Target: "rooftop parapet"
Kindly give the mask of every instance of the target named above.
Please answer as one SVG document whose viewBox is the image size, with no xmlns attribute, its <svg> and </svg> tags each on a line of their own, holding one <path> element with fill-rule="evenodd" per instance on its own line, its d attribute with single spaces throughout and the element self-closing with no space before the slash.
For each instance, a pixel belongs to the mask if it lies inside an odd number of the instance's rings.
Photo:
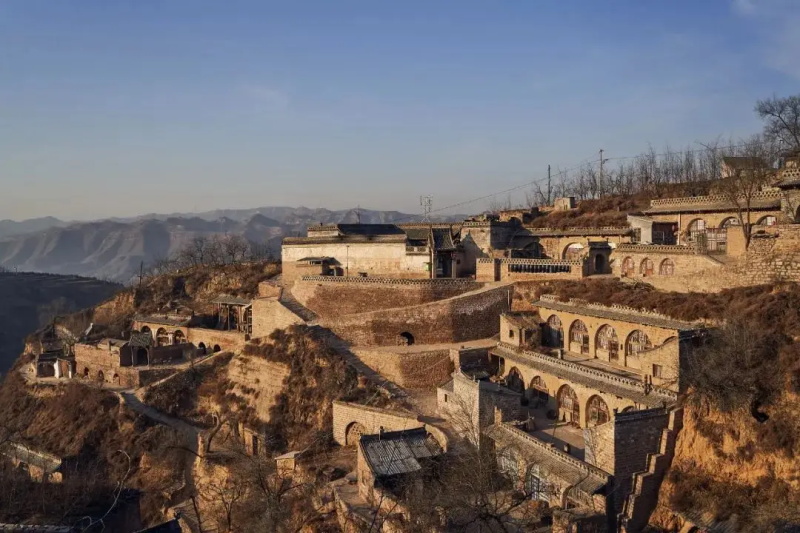
<svg viewBox="0 0 800 533">
<path fill-rule="evenodd" d="M 573 236 L 605 236 L 609 235 L 618 236 L 623 236 L 633 232 L 632 228 L 625 226 L 585 227 L 552 228 L 548 227 L 532 227 L 526 226 L 526 230 L 531 234 L 537 236 L 554 236 L 558 235 Z"/>
<path fill-rule="evenodd" d="M 640 323 L 653 326 L 679 330 L 695 330 L 704 328 L 702 322 L 692 322 L 675 319 L 667 315 L 643 308 L 639 309 L 633 307 L 614 304 L 609 306 L 596 303 L 591 303 L 586 300 L 573 298 L 566 302 L 560 301 L 556 295 L 546 294 L 540 296 L 539 300 L 531 302 L 535 306 L 609 319 Z"/>
<path fill-rule="evenodd" d="M 636 244 L 619 244 L 616 249 L 616 252 L 640 253 L 644 254 L 651 253 L 675 254 L 692 255 L 697 255 L 701 253 L 694 247 L 678 245 Z"/>
</svg>

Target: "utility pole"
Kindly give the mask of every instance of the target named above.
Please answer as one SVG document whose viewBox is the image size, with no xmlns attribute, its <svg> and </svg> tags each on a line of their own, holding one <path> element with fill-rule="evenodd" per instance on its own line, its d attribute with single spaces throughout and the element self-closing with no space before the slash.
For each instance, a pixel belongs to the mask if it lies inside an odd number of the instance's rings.
<svg viewBox="0 0 800 533">
<path fill-rule="evenodd" d="M 603 158 L 604 150 L 600 148 L 599 152 L 600 158 L 600 169 L 599 180 L 601 188 L 603 186 L 604 172 L 604 163 L 608 161 L 608 160 Z"/>
<path fill-rule="evenodd" d="M 140 267 L 139 280 L 138 289 L 141 290 L 142 286 L 143 277 L 143 273 L 144 261 L 141 261 L 140 263 Z"/>
<path fill-rule="evenodd" d="M 435 278 L 434 249 L 435 241 L 432 231 L 432 224 L 430 219 L 430 215 L 432 208 L 432 196 L 420 196 L 420 204 L 423 209 L 423 222 L 428 222 L 429 224 L 428 240 L 430 277 L 431 279 Z"/>
<path fill-rule="evenodd" d="M 359 204 L 356 209 L 355 212 L 357 220 L 357 224 L 361 224 L 361 217 L 360 204 Z"/>
<path fill-rule="evenodd" d="M 551 205 L 551 165 L 548 164 L 548 170 L 547 201 L 547 206 Z"/>
</svg>

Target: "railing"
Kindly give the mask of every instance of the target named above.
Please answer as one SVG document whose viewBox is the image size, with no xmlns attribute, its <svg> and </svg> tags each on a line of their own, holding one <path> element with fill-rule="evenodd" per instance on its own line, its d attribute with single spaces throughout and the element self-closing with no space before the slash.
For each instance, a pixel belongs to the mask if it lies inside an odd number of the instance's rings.
<svg viewBox="0 0 800 533">
<path fill-rule="evenodd" d="M 607 226 L 594 228 L 589 227 L 555 228 L 546 227 L 542 228 L 532 227 L 526 227 L 527 231 L 533 235 L 548 235 L 552 234 L 563 235 L 626 235 L 633 231 L 630 227 L 624 226 Z"/>
<path fill-rule="evenodd" d="M 533 351 L 519 348 L 513 345 L 501 342 L 497 345 L 515 355 L 529 358 L 533 361 L 542 363 L 551 367 L 560 367 L 581 373 L 587 377 L 598 378 L 612 384 L 617 384 L 629 389 L 632 392 L 645 392 L 645 383 L 642 381 L 613 374 L 578 363 L 571 362 L 548 355 Z M 673 391 L 656 386 L 652 386 L 651 390 L 651 394 L 672 400 L 677 401 L 678 393 Z"/>
<path fill-rule="evenodd" d="M 694 247 L 690 247 L 681 245 L 629 244 L 619 244 L 616 249 L 616 252 L 641 253 L 642 254 L 653 253 L 676 254 L 694 255 L 698 253 Z"/>
<path fill-rule="evenodd" d="M 695 205 L 700 204 L 725 203 L 730 203 L 730 198 L 725 195 L 709 195 L 705 196 L 699 196 L 657 199 L 651 200 L 651 207 L 666 206 Z M 760 191 L 753 194 L 751 199 L 773 199 L 782 197 L 780 190 L 769 190 L 767 191 Z"/>
</svg>

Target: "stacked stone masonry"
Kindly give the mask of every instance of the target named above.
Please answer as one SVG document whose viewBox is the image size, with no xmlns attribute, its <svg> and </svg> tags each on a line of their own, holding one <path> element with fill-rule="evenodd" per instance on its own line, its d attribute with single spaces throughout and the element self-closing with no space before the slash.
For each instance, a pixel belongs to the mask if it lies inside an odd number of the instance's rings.
<svg viewBox="0 0 800 533">
<path fill-rule="evenodd" d="M 340 337 L 356 346 L 388 346 L 401 344 L 401 338 L 412 339 L 417 344 L 434 344 L 460 342 L 491 337 L 499 332 L 497 316 L 510 309 L 511 286 L 500 286 L 467 293 L 445 300 L 403 308 L 383 310 L 365 313 L 333 317 L 320 320 L 319 324 L 330 329 Z"/>
<path fill-rule="evenodd" d="M 451 298 L 481 288 L 482 284 L 469 280 L 441 279 L 409 280 L 378 278 L 338 277 L 304 277 L 296 282 L 292 289 L 292 295 L 303 305 L 322 317 L 328 317 L 369 312 L 379 310 L 413 306 Z"/>
</svg>

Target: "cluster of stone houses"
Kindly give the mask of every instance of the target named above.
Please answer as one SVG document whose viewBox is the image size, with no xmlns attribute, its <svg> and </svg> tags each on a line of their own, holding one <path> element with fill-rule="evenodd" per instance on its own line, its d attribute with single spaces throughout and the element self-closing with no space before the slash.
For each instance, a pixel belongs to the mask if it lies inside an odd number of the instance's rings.
<svg viewBox="0 0 800 533">
<path fill-rule="evenodd" d="M 378 512 L 414 520 L 400 496 L 457 449 L 454 441 L 464 439 L 489 452 L 510 489 L 569 513 L 561 516 L 561 531 L 642 531 L 655 505 L 660 484 L 670 464 L 682 418 L 677 399 L 685 387 L 686 360 L 705 335 L 705 326 L 641 309 L 601 305 L 543 295 L 525 305 L 530 311 L 512 312 L 514 282 L 580 279 L 591 275 L 664 281 L 723 267 L 728 260 L 747 255 L 737 206 L 725 195 L 653 200 L 650 207 L 629 217 L 627 227 L 541 229 L 530 225 L 538 210 L 512 210 L 455 223 L 312 225 L 304 237 L 285 238 L 282 250 L 282 287 L 263 282 L 254 300 L 219 295 L 211 318 L 174 313 L 136 317 L 129 338 L 66 342 L 53 331 L 43 341 L 35 366 L 37 375 L 97 380 L 122 386 L 141 386 L 159 375 L 157 371 L 209 353 L 241 350 L 250 339 L 317 317 L 297 301 L 301 299 L 322 317 L 315 321 L 347 342 L 362 362 L 401 386 L 435 388 L 436 418 L 342 402 L 333 402 L 333 441 L 356 448 L 355 483 L 336 487 L 342 517 L 359 514 L 347 502 L 355 496 Z M 776 240 L 800 235 L 800 165 L 792 159 L 777 173 L 775 183 L 749 198 L 754 235 Z M 241 428 L 250 454 L 263 454 L 257 429 Z M 290 472 L 302 454 L 293 452 L 277 459 Z M 563 198 L 550 209 L 575 209 L 574 199 Z M 728 169 L 744 163 L 729 159 Z"/>
</svg>

